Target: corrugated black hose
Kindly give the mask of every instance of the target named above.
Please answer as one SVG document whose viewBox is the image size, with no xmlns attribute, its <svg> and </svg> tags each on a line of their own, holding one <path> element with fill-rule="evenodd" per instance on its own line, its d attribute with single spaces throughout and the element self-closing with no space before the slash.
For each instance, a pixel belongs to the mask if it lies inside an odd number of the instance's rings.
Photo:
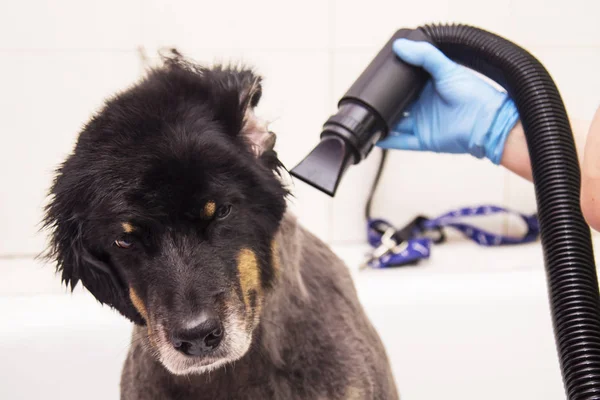
<svg viewBox="0 0 600 400">
<path fill-rule="evenodd" d="M 557 87 L 543 65 L 524 49 L 496 35 L 477 28 L 461 25 L 428 25 L 418 28 L 432 39 L 438 48 L 453 60 L 485 75 L 504 87 L 516 103 L 524 129 L 532 165 L 551 310 L 555 335 L 566 393 L 570 400 L 600 399 L 600 299 L 590 231 L 582 215 L 580 207 L 580 170 L 572 132 L 565 108 Z"/>
</svg>

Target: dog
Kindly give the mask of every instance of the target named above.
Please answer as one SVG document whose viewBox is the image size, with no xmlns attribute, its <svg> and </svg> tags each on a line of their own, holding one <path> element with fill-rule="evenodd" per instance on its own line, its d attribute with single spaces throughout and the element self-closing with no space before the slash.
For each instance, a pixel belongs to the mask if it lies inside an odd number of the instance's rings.
<svg viewBox="0 0 600 400">
<path fill-rule="evenodd" d="M 73 151 L 56 171 L 43 221 L 50 234 L 49 256 L 55 263 L 64 283 L 73 288 L 80 282 L 100 302 L 115 309 L 134 324 L 131 344 L 121 377 L 121 398 L 125 400 L 282 399 L 398 399 L 396 388 L 384 346 L 360 304 L 348 269 L 323 242 L 303 228 L 285 208 L 289 191 L 280 175 L 285 170 L 274 149 L 275 136 L 254 113 L 262 93 L 261 78 L 248 67 L 202 67 L 174 52 L 137 83 L 106 101 L 102 109 L 82 128 Z"/>
</svg>

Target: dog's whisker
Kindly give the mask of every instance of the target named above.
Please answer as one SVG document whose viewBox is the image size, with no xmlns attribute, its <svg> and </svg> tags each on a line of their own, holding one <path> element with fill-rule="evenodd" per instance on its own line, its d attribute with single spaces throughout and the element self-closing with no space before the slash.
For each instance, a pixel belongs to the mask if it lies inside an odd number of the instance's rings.
<svg viewBox="0 0 600 400">
<path fill-rule="evenodd" d="M 262 319 L 259 321 L 264 322 L 270 324 L 270 326 L 278 329 L 281 331 L 285 331 L 285 328 L 281 326 L 277 323 L 264 318 L 260 318 Z"/>
</svg>

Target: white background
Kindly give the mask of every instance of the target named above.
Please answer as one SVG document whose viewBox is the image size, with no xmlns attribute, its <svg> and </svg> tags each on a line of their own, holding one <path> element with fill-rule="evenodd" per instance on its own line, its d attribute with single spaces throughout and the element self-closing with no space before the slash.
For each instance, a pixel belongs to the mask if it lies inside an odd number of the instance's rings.
<svg viewBox="0 0 600 400">
<path fill-rule="evenodd" d="M 291 169 L 316 143 L 323 121 L 336 110 L 336 102 L 387 39 L 398 28 L 439 21 L 455 21 L 475 24 L 503 35 L 525 47 L 542 60 L 558 83 L 577 132 L 584 134 L 600 98 L 600 45 L 599 2 L 588 0 L 500 0 L 488 3 L 471 0 L 401 2 L 397 1 L 308 0 L 300 2 L 269 0 L 241 1 L 78 1 L 74 0 L 38 1 L 1 2 L 0 7 L 0 103 L 2 115 L 0 119 L 0 178 L 0 257 L 34 255 L 44 247 L 44 235 L 36 234 L 53 169 L 70 151 L 81 126 L 109 95 L 134 83 L 144 69 L 138 50 L 143 49 L 150 58 L 161 48 L 172 45 L 201 62 L 243 62 L 255 67 L 265 78 L 261 115 L 273 121 L 272 128 L 278 135 L 278 147 L 282 161 Z M 464 157 L 396 152 L 392 157 L 375 205 L 377 214 L 388 216 L 399 224 L 419 213 L 434 214 L 454 207 L 487 202 L 507 205 L 526 212 L 535 210 L 532 186 L 488 162 Z M 297 182 L 294 205 L 303 223 L 329 243 L 359 242 L 364 239 L 362 209 L 378 155 L 374 153 L 365 163 L 351 169 L 334 201 Z"/>
<path fill-rule="evenodd" d="M 260 108 L 261 115 L 273 121 L 272 128 L 277 134 L 280 159 L 291 169 L 317 142 L 322 124 L 335 110 L 337 101 L 395 29 L 433 22 L 460 22 L 473 24 L 500 34 L 520 44 L 540 59 L 558 84 L 572 120 L 579 144 L 583 143 L 589 122 L 600 101 L 600 2 L 591 0 L 498 0 L 491 2 L 472 0 L 393 1 L 375 0 L 308 0 L 291 2 L 282 0 L 224 1 L 25 0 L 0 2 L 0 186 L 0 290 L 6 309 L 16 309 L 10 298 L 23 302 L 28 296 L 64 292 L 49 266 L 43 266 L 33 259 L 44 248 L 45 236 L 37 232 L 53 170 L 71 150 L 79 130 L 106 97 L 136 81 L 146 68 L 140 53 L 154 59 L 159 49 L 172 46 L 201 62 L 244 62 L 264 76 L 264 95 Z M 489 163 L 464 156 L 452 156 L 401 152 L 393 153 L 375 202 L 376 213 L 401 224 L 420 213 L 432 215 L 457 207 L 487 203 L 509 206 L 523 212 L 534 212 L 535 203 L 532 185 Z M 333 200 L 297 182 L 292 207 L 308 228 L 337 249 L 364 242 L 363 206 L 378 158 L 376 150 L 368 161 L 350 170 Z M 548 333 L 535 349 L 536 334 L 530 333 L 528 347 L 532 354 L 548 355 L 552 348 L 548 319 L 529 320 L 535 329 Z M 527 281 L 519 281 L 511 295 L 509 283 L 503 286 L 499 299 L 512 298 L 528 291 Z M 426 389 L 426 365 L 414 375 L 425 382 L 408 379 L 402 384 Z M 543 284 L 534 294 L 538 314 L 546 309 Z M 527 258 L 542 277 L 538 248 Z M 552 393 L 560 392 L 556 365 L 551 366 Z M 381 332 L 392 342 L 404 329 Z M 493 222 L 506 232 L 512 227 L 508 220 Z M 452 279 L 443 275 L 435 281 L 442 287 Z M 454 297 L 456 304 L 475 306 L 465 299 Z M 511 304 L 505 316 L 522 309 Z M 498 384 L 490 374 L 480 381 Z M 400 365 L 405 378 L 412 367 Z M 455 336 L 453 344 L 459 346 L 462 336 Z M 410 310 L 418 315 L 428 307 Z M 535 378 L 542 382 L 547 378 L 542 373 Z M 507 268 L 525 267 L 516 262 Z M 415 338 L 423 332 L 415 328 Z M 491 334 L 483 342 L 495 340 Z"/>
</svg>

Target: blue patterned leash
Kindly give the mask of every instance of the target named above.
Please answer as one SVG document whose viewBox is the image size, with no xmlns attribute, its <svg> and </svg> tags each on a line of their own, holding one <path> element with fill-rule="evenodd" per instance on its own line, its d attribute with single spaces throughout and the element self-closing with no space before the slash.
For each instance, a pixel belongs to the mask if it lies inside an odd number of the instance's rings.
<svg viewBox="0 0 600 400">
<path fill-rule="evenodd" d="M 445 241 L 444 228 L 452 228 L 458 231 L 471 240 L 482 246 L 496 246 L 522 244 L 534 241 L 538 238 L 540 232 L 537 215 L 526 215 L 501 207 L 489 205 L 485 205 L 477 207 L 468 207 L 448 212 L 436 218 L 432 219 L 420 216 L 403 228 L 398 230 L 386 220 L 368 218 L 368 241 L 374 249 L 362 267 L 384 268 L 415 264 L 420 260 L 429 258 L 432 245 L 441 243 Z M 460 221 L 466 217 L 475 217 L 491 215 L 501 213 L 512 214 L 521 218 L 527 226 L 527 232 L 521 237 L 515 237 L 496 234 Z"/>
</svg>

